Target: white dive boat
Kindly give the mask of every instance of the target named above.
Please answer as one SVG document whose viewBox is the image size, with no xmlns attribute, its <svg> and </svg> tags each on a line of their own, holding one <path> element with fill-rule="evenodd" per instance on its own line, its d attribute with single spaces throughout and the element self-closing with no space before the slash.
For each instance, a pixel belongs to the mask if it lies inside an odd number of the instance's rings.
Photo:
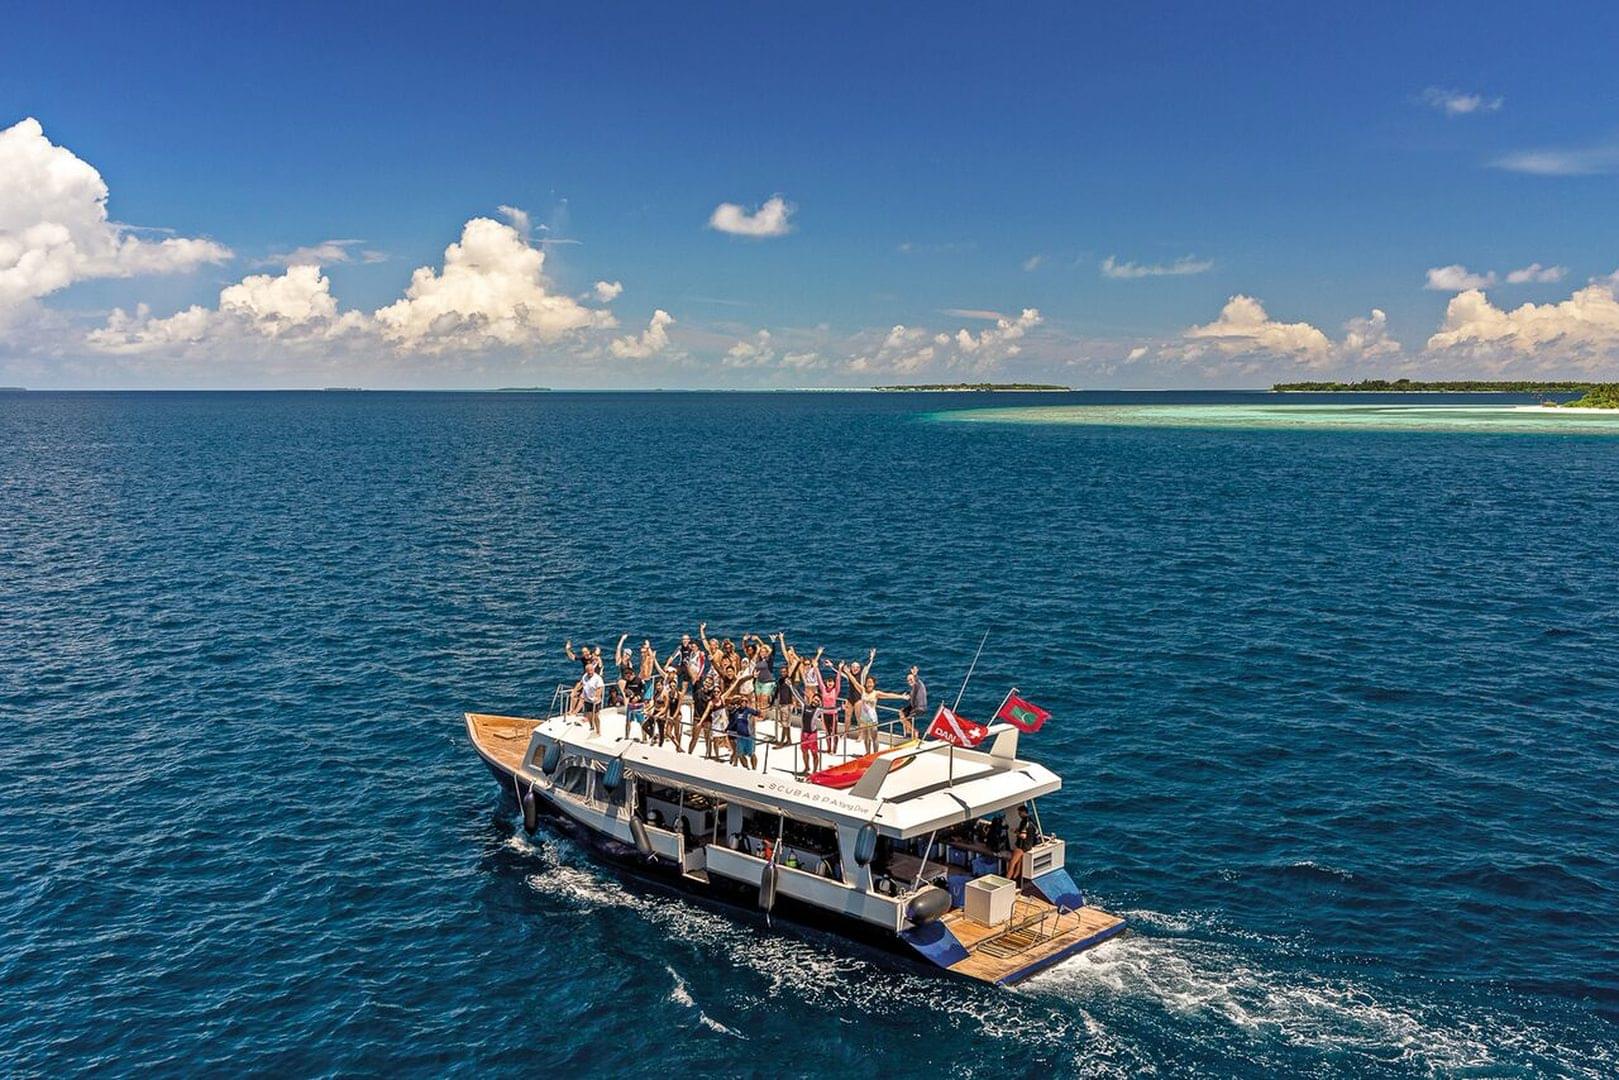
<svg viewBox="0 0 1619 1080">
<path fill-rule="evenodd" d="M 1065 841 L 1047 833 L 1025 856 L 1017 882 L 1010 881 L 1003 821 L 1019 807 L 1060 788 L 1061 779 L 1047 768 L 1017 756 L 1019 731 L 997 724 L 981 749 L 959 749 L 941 741 L 905 742 L 885 733 L 880 754 L 849 789 L 834 789 L 803 778 L 796 735 L 768 719 L 759 722 L 756 769 L 648 743 L 619 708 L 605 708 L 597 735 L 581 716 L 563 713 L 544 720 L 470 713 L 464 718 L 473 744 L 498 781 L 517 798 L 530 832 L 544 815 L 609 859 L 641 873 L 660 875 L 681 888 L 881 943 L 944 969 L 991 983 L 1010 984 L 1122 932 L 1125 920 L 1088 905 L 1064 867 Z M 854 753 L 823 753 L 823 766 L 834 766 L 860 756 Z"/>
</svg>

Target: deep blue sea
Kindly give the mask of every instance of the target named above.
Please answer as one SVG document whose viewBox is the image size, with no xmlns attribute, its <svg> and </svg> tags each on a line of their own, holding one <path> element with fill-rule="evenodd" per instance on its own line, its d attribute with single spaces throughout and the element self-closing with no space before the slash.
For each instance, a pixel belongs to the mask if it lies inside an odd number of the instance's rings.
<svg viewBox="0 0 1619 1080">
<path fill-rule="evenodd" d="M 757 394 L 23 393 L 0 400 L 0 1075 L 106 1073 L 707 1076 L 1344 1075 L 1615 1076 L 1619 1056 L 1619 438 L 1577 435 L 955 424 L 932 414 L 986 402 L 972 395 Z M 780 630 L 844 656 L 875 646 L 884 682 L 918 662 L 938 698 L 953 693 L 983 632 L 989 640 L 962 709 L 981 716 L 1012 682 L 1057 715 L 1024 749 L 1065 777 L 1040 810 L 1093 903 L 1127 915 L 1135 930 L 1010 992 L 920 973 L 836 938 L 734 917 L 621 878 L 544 830 L 532 839 L 466 742 L 462 711 L 539 712 L 571 671 L 563 639 L 612 645 L 621 631 L 670 643 L 701 620 L 729 635 Z M 998 396 L 992 404 L 1275 400 L 1259 394 Z"/>
</svg>

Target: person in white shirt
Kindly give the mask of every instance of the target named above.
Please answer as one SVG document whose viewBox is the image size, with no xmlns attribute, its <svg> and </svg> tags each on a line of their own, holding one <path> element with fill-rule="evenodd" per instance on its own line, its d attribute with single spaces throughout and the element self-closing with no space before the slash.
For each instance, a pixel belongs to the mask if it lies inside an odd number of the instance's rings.
<svg viewBox="0 0 1619 1080">
<path fill-rule="evenodd" d="M 579 692 L 584 717 L 589 722 L 594 734 L 600 734 L 600 711 L 602 706 L 605 686 L 600 667 L 600 662 L 596 661 L 588 666 L 579 686 Z"/>
</svg>

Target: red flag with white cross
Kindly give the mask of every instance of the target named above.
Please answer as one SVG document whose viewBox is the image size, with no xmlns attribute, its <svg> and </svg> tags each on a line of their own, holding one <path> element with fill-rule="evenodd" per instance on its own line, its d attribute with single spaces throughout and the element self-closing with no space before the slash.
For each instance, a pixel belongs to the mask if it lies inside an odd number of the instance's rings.
<svg viewBox="0 0 1619 1080">
<path fill-rule="evenodd" d="M 989 733 L 988 727 L 961 716 L 952 709 L 941 705 L 927 732 L 927 737 L 939 739 L 958 747 L 968 748 L 977 746 Z"/>
<path fill-rule="evenodd" d="M 1008 693 L 1006 699 L 995 714 L 995 720 L 1010 724 L 1022 731 L 1031 733 L 1039 730 L 1045 721 L 1050 718 L 1051 713 L 1021 697 L 1015 688 Z"/>
</svg>

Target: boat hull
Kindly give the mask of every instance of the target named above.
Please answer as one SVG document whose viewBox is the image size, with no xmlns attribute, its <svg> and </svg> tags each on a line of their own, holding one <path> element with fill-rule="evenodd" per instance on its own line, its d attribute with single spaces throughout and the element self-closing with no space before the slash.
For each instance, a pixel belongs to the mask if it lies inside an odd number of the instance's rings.
<svg viewBox="0 0 1619 1080">
<path fill-rule="evenodd" d="M 571 818 L 539 785 L 532 788 L 542 820 L 540 828 L 548 828 L 587 849 L 596 860 L 639 881 L 762 924 L 766 922 L 766 913 L 757 906 L 757 888 L 716 876 L 705 882 L 682 873 L 677 866 L 660 859 L 649 859 L 632 846 L 607 838 Z M 829 933 L 867 947 L 910 970 L 923 973 L 946 975 L 954 974 L 920 959 L 898 936 L 864 922 L 836 914 L 780 894 L 769 916 L 772 927 L 784 923 L 803 930 Z M 504 792 L 516 799 L 529 783 L 480 752 L 480 757 Z"/>
</svg>

